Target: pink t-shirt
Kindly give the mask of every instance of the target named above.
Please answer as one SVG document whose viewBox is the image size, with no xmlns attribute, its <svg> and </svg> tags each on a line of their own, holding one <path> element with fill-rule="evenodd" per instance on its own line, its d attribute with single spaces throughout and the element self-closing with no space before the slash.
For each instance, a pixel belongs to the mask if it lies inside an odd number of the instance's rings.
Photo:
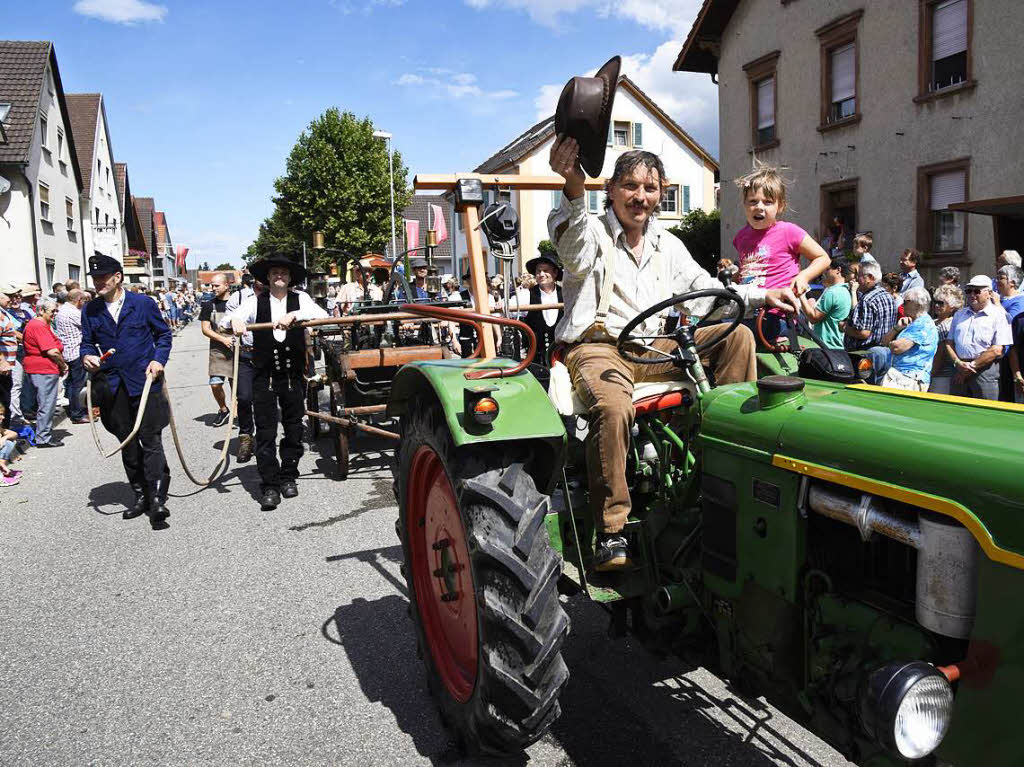
<svg viewBox="0 0 1024 767">
<path fill-rule="evenodd" d="M 732 241 L 739 257 L 739 275 L 741 284 L 752 284 L 760 288 L 771 289 L 787 287 L 800 270 L 800 259 L 799 246 L 808 233 L 800 227 L 787 221 L 778 221 L 767 230 L 756 230 L 748 225 L 739 231 Z"/>
</svg>

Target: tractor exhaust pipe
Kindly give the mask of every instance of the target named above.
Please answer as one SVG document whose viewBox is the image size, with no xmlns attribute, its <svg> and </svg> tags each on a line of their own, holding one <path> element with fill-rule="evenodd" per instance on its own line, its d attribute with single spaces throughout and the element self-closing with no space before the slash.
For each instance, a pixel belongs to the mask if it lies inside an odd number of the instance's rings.
<svg viewBox="0 0 1024 767">
<path fill-rule="evenodd" d="M 969 638 L 975 619 L 979 547 L 971 532 L 954 520 L 938 514 L 919 513 L 916 520 L 904 519 L 884 509 L 878 498 L 865 494 L 858 497 L 849 496 L 812 484 L 808 494 L 808 507 L 814 512 L 857 528 L 865 542 L 876 533 L 913 547 L 918 551 L 916 579 L 916 618 L 923 627 L 942 635 L 961 639 Z"/>
</svg>

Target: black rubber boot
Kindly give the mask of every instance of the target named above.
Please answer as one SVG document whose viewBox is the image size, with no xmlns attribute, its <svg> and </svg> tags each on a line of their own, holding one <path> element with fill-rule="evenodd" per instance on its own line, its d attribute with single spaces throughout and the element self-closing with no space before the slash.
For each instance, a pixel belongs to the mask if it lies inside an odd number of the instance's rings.
<svg viewBox="0 0 1024 767">
<path fill-rule="evenodd" d="M 131 485 L 134 496 L 134 500 L 131 506 L 123 512 L 122 517 L 127 520 L 136 518 L 144 513 L 149 509 L 150 503 L 150 499 L 143 485 L 135 483 Z"/>
<path fill-rule="evenodd" d="M 166 492 L 166 485 L 163 480 L 159 483 L 151 483 L 151 493 L 149 511 L 149 515 L 151 524 L 154 529 L 163 529 L 169 526 L 166 521 L 170 515 L 170 511 L 166 507 L 165 502 L 166 496 L 161 494 L 161 486 Z"/>
</svg>

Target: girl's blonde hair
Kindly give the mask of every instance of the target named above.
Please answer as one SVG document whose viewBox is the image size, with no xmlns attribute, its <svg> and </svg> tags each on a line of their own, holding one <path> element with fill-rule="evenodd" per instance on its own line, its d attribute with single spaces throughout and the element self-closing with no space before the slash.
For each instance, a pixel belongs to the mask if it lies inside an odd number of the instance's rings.
<svg viewBox="0 0 1024 767">
<path fill-rule="evenodd" d="M 785 209 L 787 204 L 786 191 L 786 181 L 782 174 L 782 168 L 756 163 L 754 169 L 749 173 L 735 180 L 735 184 L 741 191 L 744 203 L 749 192 L 760 190 L 769 201 L 778 203 L 780 212 Z"/>
</svg>

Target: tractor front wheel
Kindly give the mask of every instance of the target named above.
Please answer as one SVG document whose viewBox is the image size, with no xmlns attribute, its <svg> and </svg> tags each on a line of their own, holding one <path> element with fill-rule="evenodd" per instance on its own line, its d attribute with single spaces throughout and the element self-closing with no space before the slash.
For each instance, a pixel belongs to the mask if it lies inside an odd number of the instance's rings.
<svg viewBox="0 0 1024 767">
<path fill-rule="evenodd" d="M 399 502 L 398 532 L 401 538 L 413 620 L 431 688 L 444 720 L 466 750 L 499 755 L 516 753 L 540 738 L 560 713 L 558 696 L 569 675 L 560 650 L 569 629 L 569 621 L 559 602 L 556 585 L 561 571 L 561 557 L 551 548 L 543 518 L 549 505 L 524 467 L 523 455 L 502 454 L 501 449 L 454 448 L 440 405 L 419 399 L 411 404 L 402 420 L 402 435 L 397 454 L 396 494 Z"/>
</svg>

